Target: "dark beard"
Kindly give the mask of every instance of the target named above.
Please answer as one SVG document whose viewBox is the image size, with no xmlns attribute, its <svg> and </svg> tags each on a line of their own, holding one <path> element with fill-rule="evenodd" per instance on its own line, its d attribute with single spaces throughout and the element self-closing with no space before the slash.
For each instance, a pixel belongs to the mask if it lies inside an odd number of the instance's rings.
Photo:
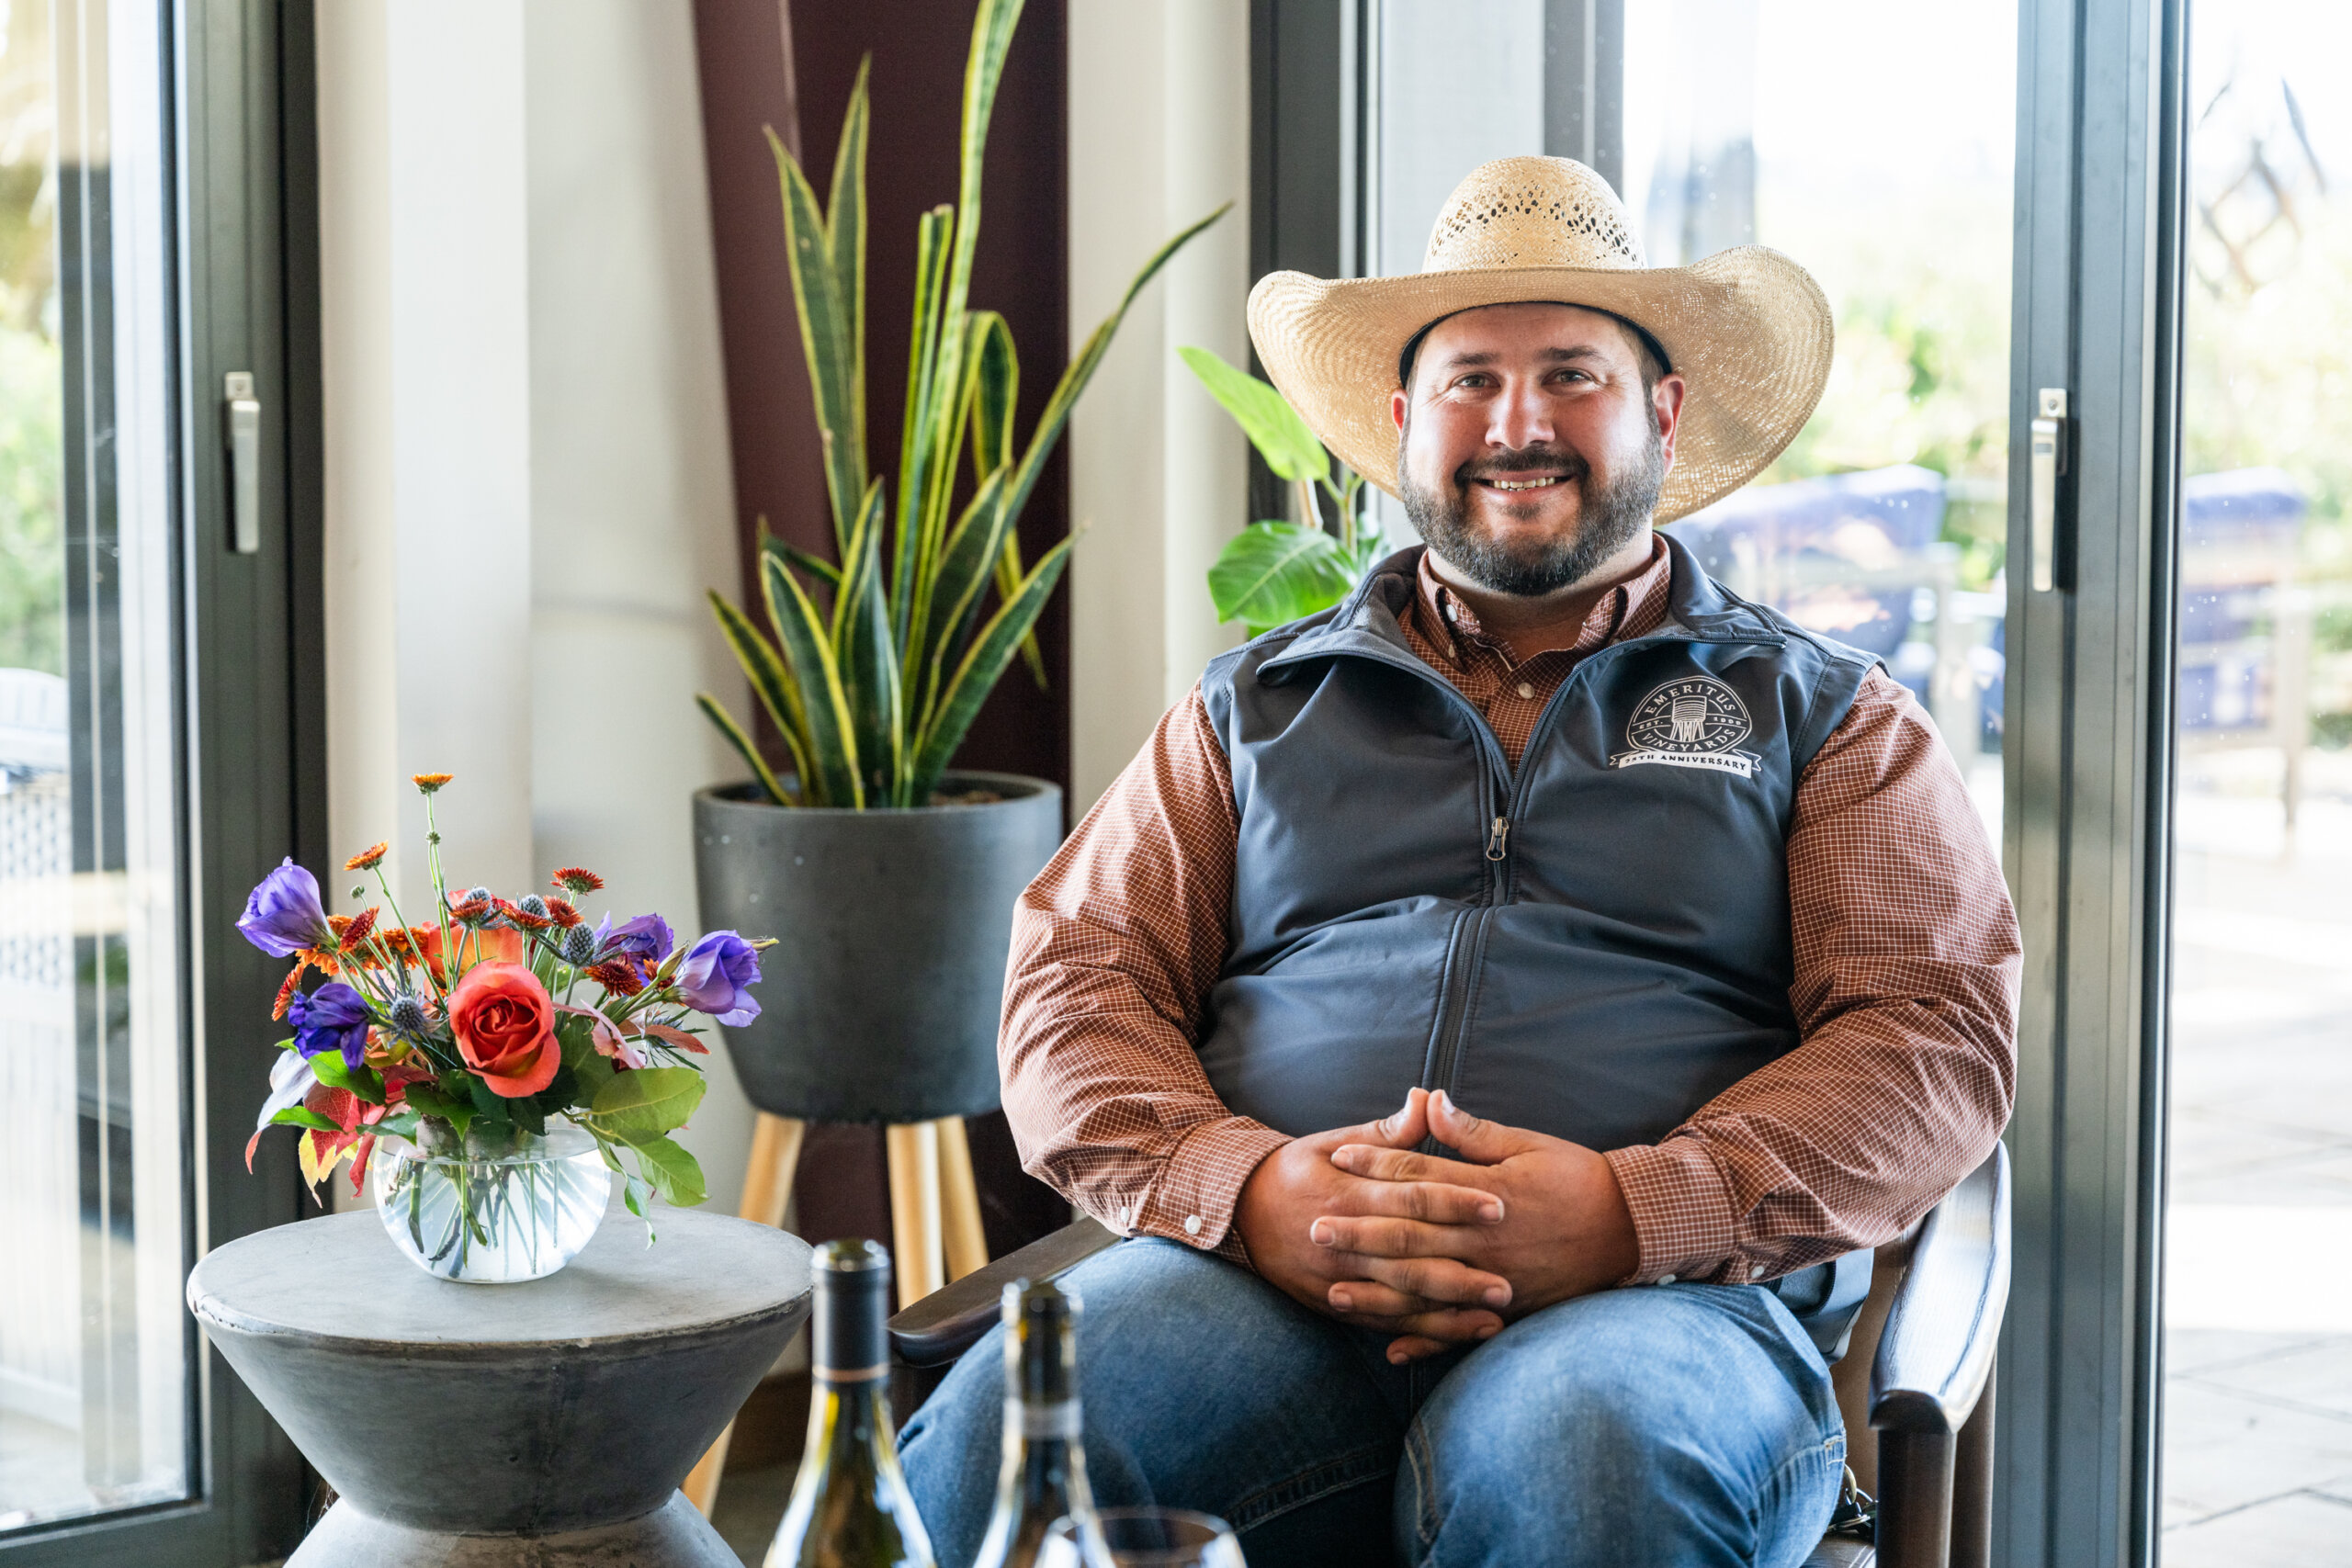
<svg viewBox="0 0 2352 1568">
<path fill-rule="evenodd" d="M 1595 490 L 1589 467 L 1577 455 L 1544 446 L 1533 446 L 1496 462 L 1476 465 L 1476 477 L 1496 477 L 1526 470 L 1563 468 L 1583 489 L 1579 523 L 1573 538 L 1536 540 L 1515 547 L 1494 536 L 1474 531 L 1467 515 L 1466 493 L 1471 476 L 1469 465 L 1457 472 L 1452 491 L 1443 492 L 1419 487 L 1405 463 L 1400 438 L 1399 494 L 1407 514 L 1432 552 L 1488 592 L 1527 598 L 1541 597 L 1585 580 L 1634 538 L 1653 515 L 1665 477 L 1662 438 L 1654 425 L 1642 458 L 1612 482 Z"/>
</svg>

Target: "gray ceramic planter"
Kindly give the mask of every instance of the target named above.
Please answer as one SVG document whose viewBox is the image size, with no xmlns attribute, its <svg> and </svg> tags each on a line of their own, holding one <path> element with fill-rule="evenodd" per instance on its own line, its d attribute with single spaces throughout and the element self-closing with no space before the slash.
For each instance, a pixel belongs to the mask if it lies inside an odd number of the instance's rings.
<svg viewBox="0 0 2352 1568">
<path fill-rule="evenodd" d="M 754 1106 L 774 1114 L 811 1122 L 904 1123 L 984 1113 L 1000 1103 L 995 1044 L 1014 902 L 1060 843 L 1062 800 L 1057 785 L 1017 775 L 965 772 L 947 775 L 944 791 L 992 790 L 1004 798 L 987 804 L 878 811 L 778 807 L 760 800 L 750 784 L 700 791 L 694 800 L 701 924 L 780 939 L 763 956 L 758 1019 L 724 1032 L 739 1077 Z"/>
</svg>

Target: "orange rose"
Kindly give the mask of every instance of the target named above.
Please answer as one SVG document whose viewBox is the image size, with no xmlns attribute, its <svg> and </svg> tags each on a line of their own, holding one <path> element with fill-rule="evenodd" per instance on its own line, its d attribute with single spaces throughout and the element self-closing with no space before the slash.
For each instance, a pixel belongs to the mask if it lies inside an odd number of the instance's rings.
<svg viewBox="0 0 2352 1568">
<path fill-rule="evenodd" d="M 466 973 L 447 1001 L 452 1030 L 462 1056 L 495 1094 L 509 1098 L 528 1097 L 548 1087 L 560 1064 L 560 1049 L 554 1032 L 554 1007 L 543 985 L 528 968 L 514 963 L 492 962 L 477 964 Z"/>
</svg>

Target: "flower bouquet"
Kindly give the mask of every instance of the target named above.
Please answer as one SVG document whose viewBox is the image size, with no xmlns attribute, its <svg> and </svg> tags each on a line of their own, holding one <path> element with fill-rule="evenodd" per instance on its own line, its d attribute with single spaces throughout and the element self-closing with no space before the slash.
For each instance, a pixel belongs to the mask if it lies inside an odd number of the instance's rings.
<svg viewBox="0 0 2352 1568">
<path fill-rule="evenodd" d="M 577 866 L 554 873 L 552 895 L 507 899 L 482 886 L 450 892 L 443 872 L 433 798 L 451 775 L 429 773 L 413 778 L 424 799 L 432 917 L 407 925 L 380 867 L 389 847 L 381 842 L 345 862 L 346 871 L 373 873 L 383 901 L 350 916 L 327 914 L 314 876 L 288 860 L 252 892 L 238 929 L 263 952 L 294 959 L 272 1016 L 290 1022 L 246 1157 L 270 1125 L 298 1126 L 300 1168 L 314 1190 L 348 1158 L 356 1194 L 373 1168 L 386 1230 L 421 1267 L 452 1279 L 503 1281 L 538 1278 L 571 1261 L 602 1220 L 613 1174 L 623 1176 L 628 1209 L 650 1222 L 650 1196 L 685 1207 L 704 1201 L 704 1178 L 695 1157 L 669 1135 L 689 1120 L 705 1092 L 698 1032 L 708 1021 L 739 1025 L 756 1016 L 759 942 L 722 930 L 682 948 L 661 915 L 590 924 L 579 902 L 604 884 Z M 313 971 L 326 982 L 307 992 L 301 983 Z"/>
</svg>

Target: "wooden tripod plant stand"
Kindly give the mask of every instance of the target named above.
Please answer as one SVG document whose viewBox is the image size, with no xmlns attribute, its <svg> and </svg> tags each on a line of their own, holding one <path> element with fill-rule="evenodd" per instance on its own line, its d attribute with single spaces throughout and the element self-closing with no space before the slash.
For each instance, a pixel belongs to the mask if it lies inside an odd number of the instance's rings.
<svg viewBox="0 0 2352 1568">
<path fill-rule="evenodd" d="M 951 1117 L 885 1128 L 893 1232 L 892 1253 L 901 1309 L 981 1268 L 989 1261 L 964 1120 Z M 780 1229 L 791 1195 L 807 1122 L 763 1111 L 757 1118 L 739 1213 L 742 1218 Z M 732 1432 L 731 1420 L 689 1474 L 682 1490 L 707 1518 L 712 1512 Z"/>
</svg>

